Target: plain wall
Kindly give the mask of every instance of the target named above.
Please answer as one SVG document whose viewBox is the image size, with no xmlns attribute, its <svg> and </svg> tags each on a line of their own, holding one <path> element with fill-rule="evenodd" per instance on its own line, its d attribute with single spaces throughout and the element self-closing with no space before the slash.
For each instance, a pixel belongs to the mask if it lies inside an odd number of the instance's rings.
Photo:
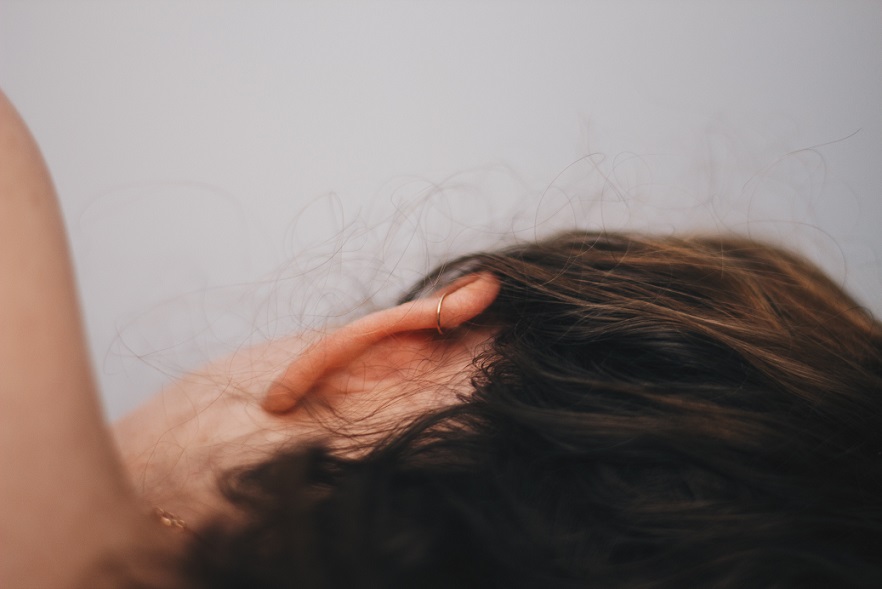
<svg viewBox="0 0 882 589">
<path fill-rule="evenodd" d="M 396 1 L 308 2 L 0 0 L 0 83 L 37 135 L 54 176 L 68 225 L 94 357 L 109 415 L 117 417 L 174 376 L 247 341 L 323 325 L 325 316 L 384 302 L 439 257 L 496 243 L 512 232 L 521 240 L 562 227 L 651 230 L 656 232 L 735 231 L 793 246 L 816 260 L 878 315 L 881 311 L 882 196 L 882 2 L 832 1 Z"/>
</svg>

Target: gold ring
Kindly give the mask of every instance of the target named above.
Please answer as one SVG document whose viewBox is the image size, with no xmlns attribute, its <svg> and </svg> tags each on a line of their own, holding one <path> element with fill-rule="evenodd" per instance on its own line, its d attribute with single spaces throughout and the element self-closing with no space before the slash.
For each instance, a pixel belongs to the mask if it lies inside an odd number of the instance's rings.
<svg viewBox="0 0 882 589">
<path fill-rule="evenodd" d="M 440 298 L 437 306 L 436 315 L 436 327 L 439 334 L 443 335 L 444 331 L 441 324 L 441 313 L 443 301 L 447 293 L 444 293 Z"/>
</svg>

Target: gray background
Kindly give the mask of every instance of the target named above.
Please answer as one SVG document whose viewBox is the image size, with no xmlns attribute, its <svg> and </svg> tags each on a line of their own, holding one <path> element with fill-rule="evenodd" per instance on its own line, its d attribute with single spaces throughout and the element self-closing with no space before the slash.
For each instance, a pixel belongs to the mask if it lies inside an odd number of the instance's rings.
<svg viewBox="0 0 882 589">
<path fill-rule="evenodd" d="M 109 416 L 118 416 L 173 377 L 241 344 L 333 322 L 387 301 L 439 257 L 573 226 L 662 232 L 736 231 L 790 245 L 812 257 L 879 315 L 882 198 L 882 3 L 846 1 L 589 1 L 579 2 L 401 1 L 305 2 L 0 0 L 0 82 L 35 132 L 55 177 L 71 238 L 91 343 Z"/>
</svg>

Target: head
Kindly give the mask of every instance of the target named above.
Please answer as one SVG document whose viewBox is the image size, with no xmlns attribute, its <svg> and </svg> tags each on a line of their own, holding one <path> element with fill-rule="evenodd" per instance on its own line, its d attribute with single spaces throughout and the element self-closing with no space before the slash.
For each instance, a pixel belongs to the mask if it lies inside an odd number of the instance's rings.
<svg viewBox="0 0 882 589">
<path fill-rule="evenodd" d="M 435 270 L 402 299 L 400 308 L 422 308 L 431 329 L 438 292 L 483 275 L 499 286 L 444 336 L 422 334 L 418 344 L 424 359 L 438 345 L 451 363 L 416 362 L 411 410 L 386 415 L 342 444 L 327 436 L 274 447 L 271 459 L 232 470 L 221 478 L 222 493 L 237 518 L 216 518 L 204 525 L 182 564 L 182 575 L 195 586 L 218 587 L 736 587 L 877 586 L 882 582 L 877 547 L 882 539 L 882 332 L 880 325 L 812 264 L 779 249 L 737 237 L 674 238 L 574 232 L 540 242 L 457 259 Z M 295 371 L 296 380 L 277 379 L 269 409 L 286 410 L 278 396 L 308 401 L 291 382 L 328 383 L 345 361 Z M 376 343 L 391 354 L 388 337 L 357 350 L 366 355 Z"/>
</svg>

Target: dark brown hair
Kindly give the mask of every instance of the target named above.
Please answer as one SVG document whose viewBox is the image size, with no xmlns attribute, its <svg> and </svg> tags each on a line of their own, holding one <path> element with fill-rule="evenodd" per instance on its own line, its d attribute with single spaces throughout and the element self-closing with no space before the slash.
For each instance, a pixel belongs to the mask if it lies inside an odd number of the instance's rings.
<svg viewBox="0 0 882 589">
<path fill-rule="evenodd" d="M 246 524 L 231 530 L 219 524 L 209 527 L 182 566 L 192 586 L 217 588 L 502 587 L 624 587 L 881 587 L 882 578 L 882 328 L 871 316 L 812 264 L 785 251 L 738 237 L 682 238 L 575 232 L 493 253 L 474 254 L 442 266 L 414 288 L 411 297 L 455 275 L 478 270 L 493 272 L 503 283 L 499 298 L 480 320 L 497 328 L 491 351 L 475 361 L 474 391 L 457 405 L 426 414 L 358 458 L 344 458 L 318 447 L 295 449 L 223 480 L 226 497 L 246 514 Z"/>
</svg>

